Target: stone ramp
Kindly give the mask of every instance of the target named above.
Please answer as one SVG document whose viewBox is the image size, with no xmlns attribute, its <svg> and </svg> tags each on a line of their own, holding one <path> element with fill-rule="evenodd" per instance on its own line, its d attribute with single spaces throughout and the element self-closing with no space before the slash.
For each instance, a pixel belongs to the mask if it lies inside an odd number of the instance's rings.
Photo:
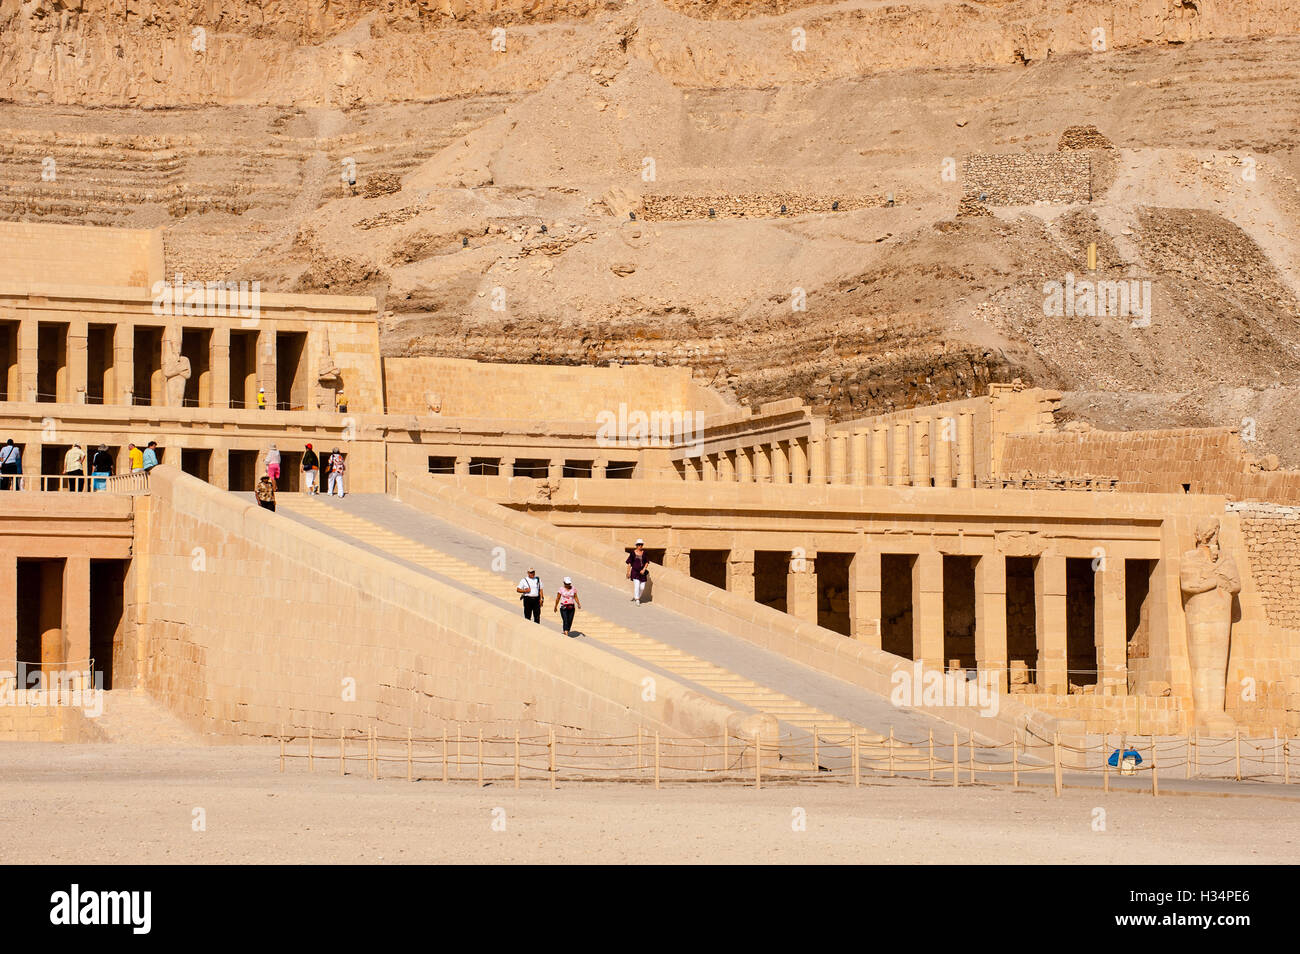
<svg viewBox="0 0 1300 954">
<path fill-rule="evenodd" d="M 628 592 L 574 575 L 582 605 L 573 630 L 595 646 L 644 666 L 649 676 L 663 672 L 701 693 L 747 710 L 772 714 L 781 723 L 783 735 L 805 742 L 814 730 L 825 741 L 846 740 L 856 731 L 862 746 L 884 750 L 892 727 L 898 754 L 934 730 L 937 754 L 949 750 L 941 743 L 952 738 L 952 726 L 917 712 L 897 708 L 884 698 L 816 671 L 688 617 L 649 604 L 633 605 Z M 542 625 L 554 628 L 559 639 L 559 618 L 551 609 L 557 584 L 568 571 L 520 551 L 509 551 L 489 539 L 426 514 L 383 495 L 351 495 L 343 499 L 284 494 L 276 499 L 280 514 L 450 583 L 474 598 L 517 607 L 516 583 L 529 566 L 536 566 L 546 594 Z"/>
<path fill-rule="evenodd" d="M 90 720 L 104 741 L 140 745 L 164 745 L 191 746 L 203 744 L 202 736 L 188 727 L 162 704 L 140 689 L 116 689 L 103 692 L 104 701 L 102 714 Z"/>
</svg>

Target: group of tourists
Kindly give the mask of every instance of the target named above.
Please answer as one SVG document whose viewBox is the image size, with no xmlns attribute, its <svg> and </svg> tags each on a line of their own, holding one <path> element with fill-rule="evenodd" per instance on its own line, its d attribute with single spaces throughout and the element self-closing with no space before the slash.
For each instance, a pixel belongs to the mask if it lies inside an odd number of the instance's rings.
<svg viewBox="0 0 1300 954">
<path fill-rule="evenodd" d="M 540 624 L 542 607 L 545 599 L 544 587 L 535 567 L 530 566 L 517 585 L 516 590 L 523 605 L 523 617 Z M 649 556 L 645 549 L 643 540 L 638 538 L 626 561 L 627 578 L 632 584 L 632 601 L 639 606 L 642 602 L 649 577 Z M 560 615 L 563 635 L 570 636 L 576 611 L 582 607 L 576 587 L 571 577 L 565 576 L 555 596 L 553 611 Z"/>
<path fill-rule="evenodd" d="M 116 474 L 116 461 L 108 446 L 102 442 L 89 456 L 80 442 L 76 442 L 65 453 L 61 473 L 57 481 L 50 480 L 59 489 L 81 492 L 87 490 L 103 490 L 109 477 Z M 23 465 L 21 448 L 10 438 L 0 449 L 0 490 L 23 490 Z M 145 445 L 128 444 L 127 456 L 129 473 L 146 473 L 159 464 L 157 441 L 150 441 Z M 56 489 L 47 485 L 44 489 Z"/>
<path fill-rule="evenodd" d="M 255 496 L 260 507 L 275 511 L 275 496 L 282 474 L 282 456 L 276 444 L 272 443 L 268 449 L 265 460 L 265 473 L 261 476 L 255 489 Z M 346 458 L 336 446 L 330 453 L 325 462 L 328 479 L 326 494 L 344 498 L 345 492 Z M 320 483 L 321 457 L 315 452 L 311 443 L 307 443 L 302 456 L 301 469 L 303 475 L 302 492 L 308 495 L 320 494 Z"/>
</svg>

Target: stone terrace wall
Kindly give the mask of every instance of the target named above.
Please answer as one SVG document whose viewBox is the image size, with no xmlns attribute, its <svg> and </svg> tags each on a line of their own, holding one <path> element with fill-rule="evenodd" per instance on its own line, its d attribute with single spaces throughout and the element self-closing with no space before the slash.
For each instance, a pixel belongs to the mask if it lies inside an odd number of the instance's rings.
<svg viewBox="0 0 1300 954">
<path fill-rule="evenodd" d="M 569 367 L 479 362 L 468 359 L 436 357 L 385 357 L 383 361 L 387 413 L 429 414 L 426 392 L 439 396 L 442 416 L 538 422 L 588 422 L 594 429 L 602 412 L 618 415 L 620 402 L 630 410 L 656 411 L 695 410 L 716 413 L 729 409 L 722 396 L 693 383 L 689 368 L 634 365 L 608 367 Z"/>
<path fill-rule="evenodd" d="M 1300 629 L 1300 508 L 1253 504 L 1236 506 L 1247 547 L 1251 570 L 1270 622 L 1274 625 L 1292 629 Z"/>
<path fill-rule="evenodd" d="M 966 156 L 963 162 L 964 195 L 972 198 L 986 193 L 986 204 L 999 206 L 1024 205 L 1040 201 L 1059 203 L 1083 203 L 1092 200 L 1092 159 L 1086 152 L 1067 151 L 1047 154 L 973 154 Z"/>
<path fill-rule="evenodd" d="M 15 222 L 0 222 L 0 282 L 30 282 L 45 283 L 59 281 L 74 285 L 128 286 L 146 288 L 163 277 L 164 258 L 162 230 L 106 229 L 89 226 Z"/>
<path fill-rule="evenodd" d="M 208 734 L 261 737 L 286 729 L 333 735 L 341 730 L 440 731 L 453 720 L 493 734 L 557 727 L 567 733 L 634 734 L 638 727 L 678 735 L 713 735 L 752 722 L 751 715 L 703 697 L 666 678 L 658 679 L 655 703 L 641 701 L 642 668 L 578 642 L 560 640 L 551 632 L 419 573 L 271 513 L 164 465 L 152 471 L 150 495 L 137 497 L 136 571 L 141 594 L 136 648 L 143 658 L 142 686 L 193 727 Z M 355 702 L 343 698 L 346 679 L 355 680 Z"/>
<path fill-rule="evenodd" d="M 782 192 L 738 193 L 722 195 L 686 195 L 652 194 L 641 198 L 641 217 L 647 220 L 707 219 L 712 209 L 716 218 L 768 218 L 814 214 L 824 214 L 885 206 L 889 198 L 885 194 L 851 195 L 840 196 Z M 903 192 L 894 196 L 895 204 L 905 203 L 909 198 Z"/>
<path fill-rule="evenodd" d="M 1011 477 L 1024 471 L 1070 477 L 1101 476 L 1117 478 L 1119 491 L 1181 493 L 1187 484 L 1190 493 L 1216 494 L 1239 500 L 1257 500 L 1300 504 L 1300 471 L 1265 471 L 1247 454 L 1235 428 L 1188 428 L 1144 431 L 1066 431 L 1010 435 L 1005 442 L 1002 476 Z"/>
</svg>

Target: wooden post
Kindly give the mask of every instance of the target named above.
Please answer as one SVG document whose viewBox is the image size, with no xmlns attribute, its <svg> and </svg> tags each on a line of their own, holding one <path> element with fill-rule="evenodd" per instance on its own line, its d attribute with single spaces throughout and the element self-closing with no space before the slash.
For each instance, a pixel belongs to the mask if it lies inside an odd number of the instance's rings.
<svg viewBox="0 0 1300 954">
<path fill-rule="evenodd" d="M 1060 754 L 1059 741 L 1059 732 L 1055 732 L 1053 745 L 1054 763 L 1054 784 L 1056 797 L 1060 796 L 1062 787 Z"/>
<path fill-rule="evenodd" d="M 1284 784 L 1289 785 L 1290 778 L 1289 767 L 1289 736 L 1284 733 L 1283 740 L 1283 775 Z"/>
<path fill-rule="evenodd" d="M 1018 730 L 1013 730 L 1012 759 L 1013 787 L 1018 789 L 1019 783 L 1018 740 Z"/>
<path fill-rule="evenodd" d="M 761 736 L 755 732 L 755 785 L 756 789 L 761 789 Z"/>
<path fill-rule="evenodd" d="M 1102 742 L 1103 781 L 1103 791 L 1109 794 L 1109 780 L 1110 776 L 1109 769 L 1109 758 L 1106 751 L 1108 739 L 1108 732 L 1104 732 Z"/>
<path fill-rule="evenodd" d="M 860 762 L 859 739 L 858 729 L 855 725 L 852 730 L 852 759 L 854 778 L 854 788 L 860 787 Z"/>
<path fill-rule="evenodd" d="M 1158 759 L 1156 739 L 1153 733 L 1151 737 L 1151 747 L 1152 763 L 1151 767 L 1152 779 L 1152 791 L 1153 797 L 1158 796 Z"/>
<path fill-rule="evenodd" d="M 729 768 L 729 735 L 725 727 L 722 734 L 723 744 L 723 770 L 724 774 Z"/>
<path fill-rule="evenodd" d="M 448 735 L 445 725 L 442 743 L 442 780 L 445 784 L 448 780 Z"/>
<path fill-rule="evenodd" d="M 929 780 L 933 781 L 935 768 L 934 759 L 934 740 L 933 729 L 931 728 L 928 733 L 928 762 Z"/>
<path fill-rule="evenodd" d="M 816 773 L 819 771 L 819 758 L 818 735 L 818 729 L 815 723 L 812 728 L 812 752 L 813 772 Z M 814 778 L 817 776 L 814 773 Z"/>
<path fill-rule="evenodd" d="M 413 745 L 412 731 L 408 726 L 407 759 L 407 778 L 408 782 L 413 781 L 413 753 L 412 749 Z"/>
<path fill-rule="evenodd" d="M 1185 756 L 1185 779 L 1190 779 L 1192 770 L 1192 740 L 1190 732 L 1187 737 Z"/>
<path fill-rule="evenodd" d="M 1195 729 L 1193 737 L 1194 773 L 1199 777 L 1199 729 Z"/>
<path fill-rule="evenodd" d="M 549 730 L 549 771 L 552 790 L 556 789 L 556 761 L 555 738 L 554 726 L 551 726 Z"/>
<path fill-rule="evenodd" d="M 1280 768 L 1279 762 L 1280 760 L 1280 753 L 1277 729 L 1275 727 L 1273 730 L 1274 751 L 1275 761 L 1275 770 Z"/>
<path fill-rule="evenodd" d="M 339 742 L 340 747 L 339 762 L 339 775 L 342 776 L 345 774 L 345 744 L 344 731 L 341 727 L 340 731 Z"/>
<path fill-rule="evenodd" d="M 480 725 L 477 754 L 478 762 L 478 787 L 483 787 L 483 731 Z"/>
<path fill-rule="evenodd" d="M 461 778 L 461 733 L 458 721 L 455 723 L 456 731 L 456 759 L 455 763 L 457 771 L 456 776 L 458 780 Z"/>
<path fill-rule="evenodd" d="M 517 790 L 520 785 L 520 735 L 517 727 L 515 736 L 514 753 L 514 786 Z"/>
<path fill-rule="evenodd" d="M 889 777 L 894 777 L 895 773 L 894 766 L 894 728 L 891 724 L 888 743 L 888 771 Z"/>
<path fill-rule="evenodd" d="M 373 722 L 370 729 L 371 768 L 372 779 L 378 780 L 379 775 L 379 770 L 376 733 Z"/>
<path fill-rule="evenodd" d="M 309 733 L 308 737 L 309 747 L 308 760 L 309 758 L 309 772 L 314 772 L 314 744 L 312 728 L 309 725 Z"/>
<path fill-rule="evenodd" d="M 281 723 L 280 730 L 280 759 L 279 770 L 283 775 L 285 768 L 285 744 L 284 727 Z"/>
<path fill-rule="evenodd" d="M 655 736 L 654 759 L 654 780 L 655 788 L 659 790 L 660 784 L 660 771 L 661 767 L 660 744 L 660 733 L 656 731 Z"/>
<path fill-rule="evenodd" d="M 973 730 L 968 730 L 969 762 L 970 781 L 973 785 L 976 779 L 975 770 L 975 748 L 973 738 Z"/>
<path fill-rule="evenodd" d="M 956 729 L 953 729 L 953 735 L 952 770 L 953 774 L 952 787 L 958 787 L 960 771 L 959 766 L 959 755 L 958 734 Z"/>
<path fill-rule="evenodd" d="M 1240 727 L 1235 729 L 1235 748 L 1236 780 L 1241 781 L 1241 765 L 1240 742 Z"/>
<path fill-rule="evenodd" d="M 643 768 L 642 749 L 642 740 L 643 730 L 641 726 L 638 726 L 637 731 L 636 756 L 636 767 L 638 771 Z"/>
</svg>

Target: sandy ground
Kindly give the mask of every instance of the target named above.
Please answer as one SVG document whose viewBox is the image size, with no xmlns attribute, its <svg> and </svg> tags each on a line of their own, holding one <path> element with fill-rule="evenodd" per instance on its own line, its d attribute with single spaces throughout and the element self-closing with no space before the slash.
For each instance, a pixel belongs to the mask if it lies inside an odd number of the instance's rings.
<svg viewBox="0 0 1300 954">
<path fill-rule="evenodd" d="M 1067 790 L 1059 800 L 1044 790 L 1012 790 L 980 786 L 955 790 L 911 781 L 883 782 L 855 789 L 836 783 L 767 786 L 761 791 L 735 786 L 684 784 L 666 786 L 564 783 L 553 792 L 543 784 L 478 788 L 473 783 L 405 782 L 307 773 L 303 764 L 279 775 L 277 749 L 264 747 L 165 748 L 8 743 L 0 746 L 0 861 L 7 863 L 896 863 L 1292 863 L 1300 841 L 1295 802 L 1258 797 L 1151 796 Z M 194 831 L 195 809 L 202 809 L 207 830 Z"/>
</svg>

